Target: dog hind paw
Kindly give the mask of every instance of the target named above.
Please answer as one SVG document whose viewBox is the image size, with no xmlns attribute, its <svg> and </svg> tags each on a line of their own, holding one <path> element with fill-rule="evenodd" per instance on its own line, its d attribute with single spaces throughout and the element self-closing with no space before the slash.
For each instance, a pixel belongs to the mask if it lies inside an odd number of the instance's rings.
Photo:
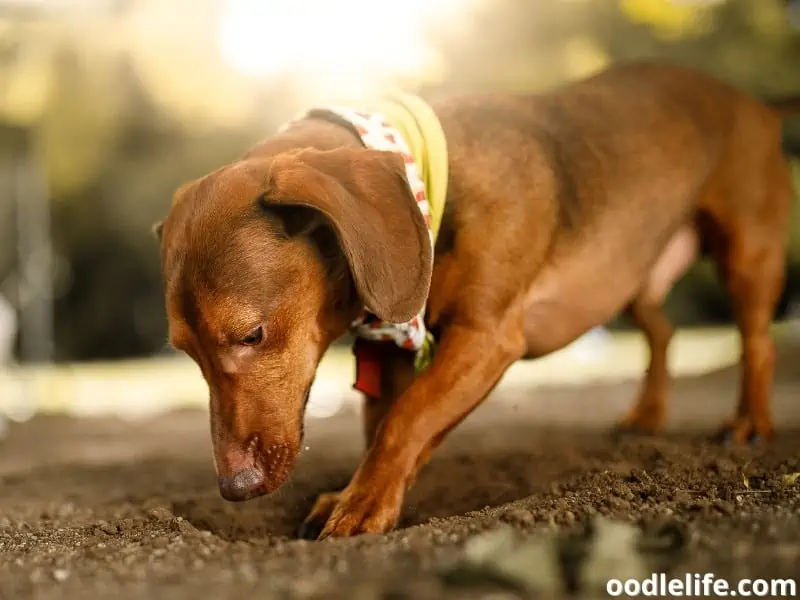
<svg viewBox="0 0 800 600">
<path fill-rule="evenodd" d="M 723 445 L 749 445 L 755 447 L 765 445 L 771 442 L 773 436 L 771 431 L 759 432 L 749 423 L 742 423 L 737 425 L 731 424 L 724 424 L 712 437 L 712 442 Z"/>
</svg>

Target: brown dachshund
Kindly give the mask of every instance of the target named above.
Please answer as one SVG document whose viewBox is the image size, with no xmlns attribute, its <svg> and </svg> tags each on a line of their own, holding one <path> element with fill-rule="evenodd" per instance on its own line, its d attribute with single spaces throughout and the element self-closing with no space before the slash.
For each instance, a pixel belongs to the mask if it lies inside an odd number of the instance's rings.
<svg viewBox="0 0 800 600">
<path fill-rule="evenodd" d="M 547 94 L 527 97 L 497 94 L 461 96 L 432 104 L 448 142 L 449 170 L 446 211 L 433 250 L 397 154 L 364 148 L 355 132 L 332 119 L 306 118 L 255 147 L 239 160 L 179 189 L 165 223 L 155 226 L 160 239 L 171 343 L 198 363 L 209 386 L 212 440 L 221 493 L 228 500 L 243 500 L 274 491 L 286 481 L 301 447 L 305 402 L 321 356 L 365 309 L 387 322 L 404 323 L 425 308 L 425 323 L 439 344 L 429 368 L 416 375 L 412 354 L 385 342 L 381 353 L 381 392 L 364 399 L 366 452 L 353 478 L 342 491 L 321 495 L 305 523 L 305 536 L 322 538 L 388 531 L 396 525 L 408 487 L 444 437 L 484 400 L 513 362 L 554 352 L 626 309 L 646 337 L 652 356 L 638 399 L 620 426 L 653 433 L 664 425 L 668 384 L 667 349 L 673 331 L 661 305 L 674 283 L 698 257 L 708 254 L 715 260 L 731 298 L 742 340 L 741 389 L 737 409 L 722 429 L 736 442 L 773 436 L 770 408 L 776 350 L 769 329 L 783 287 L 792 189 L 789 167 L 781 149 L 781 115 L 800 110 L 800 100 L 765 104 L 710 76 L 675 66 L 639 63 L 620 66 Z"/>
</svg>

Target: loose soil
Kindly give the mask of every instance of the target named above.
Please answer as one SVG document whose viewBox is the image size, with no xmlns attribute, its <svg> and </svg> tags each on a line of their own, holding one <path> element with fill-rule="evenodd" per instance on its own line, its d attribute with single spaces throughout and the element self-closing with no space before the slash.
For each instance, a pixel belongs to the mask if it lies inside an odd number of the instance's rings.
<svg viewBox="0 0 800 600">
<path fill-rule="evenodd" d="M 723 447 L 705 438 L 735 406 L 738 376 L 733 369 L 672 384 L 670 430 L 664 437 L 614 440 L 606 432 L 636 394 L 637 382 L 576 388 L 517 390 L 500 389 L 450 436 L 408 496 L 402 527 L 388 535 L 310 542 L 293 539 L 294 531 L 318 492 L 342 486 L 356 466 L 361 446 L 359 419 L 355 413 L 309 422 L 305 451 L 290 483 L 273 496 L 235 505 L 222 500 L 216 491 L 206 415 L 198 411 L 177 412 L 146 422 L 39 417 L 13 428 L 0 447 L 0 599 L 101 598 L 132 599 L 271 598 L 515 598 L 524 594 L 491 579 L 457 583 L 441 574 L 463 555 L 465 544 L 479 534 L 504 525 L 526 539 L 577 529 L 593 516 L 636 523 L 669 523 L 687 535 L 685 551 L 672 564 L 673 573 L 708 572 L 727 579 L 800 576 L 800 483 L 789 486 L 787 476 L 800 470 L 800 350 L 793 348 L 782 351 L 774 407 L 779 434 L 772 447 Z"/>
</svg>

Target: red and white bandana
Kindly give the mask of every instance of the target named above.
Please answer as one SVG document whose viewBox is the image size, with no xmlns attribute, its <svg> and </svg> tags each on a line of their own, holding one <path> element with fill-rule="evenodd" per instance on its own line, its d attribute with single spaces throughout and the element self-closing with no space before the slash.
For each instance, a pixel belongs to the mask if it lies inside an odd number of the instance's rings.
<svg viewBox="0 0 800 600">
<path fill-rule="evenodd" d="M 335 106 L 309 110 L 292 121 L 304 119 L 312 113 L 322 110 L 333 114 L 349 123 L 359 135 L 365 147 L 376 150 L 396 152 L 402 156 L 405 164 L 406 179 L 427 226 L 432 246 L 434 242 L 431 224 L 431 212 L 425 185 L 420 175 L 420 171 L 405 140 L 398 130 L 381 114 Z M 387 323 L 366 311 L 351 325 L 351 331 L 358 339 L 376 342 L 392 342 L 401 348 L 421 354 L 426 348 L 429 339 L 424 320 L 425 307 L 419 314 L 407 323 Z M 356 343 L 357 373 L 356 389 L 373 396 L 379 396 L 380 374 L 374 371 L 380 368 L 374 348 L 360 346 Z M 281 129 L 291 126 L 291 121 Z"/>
</svg>

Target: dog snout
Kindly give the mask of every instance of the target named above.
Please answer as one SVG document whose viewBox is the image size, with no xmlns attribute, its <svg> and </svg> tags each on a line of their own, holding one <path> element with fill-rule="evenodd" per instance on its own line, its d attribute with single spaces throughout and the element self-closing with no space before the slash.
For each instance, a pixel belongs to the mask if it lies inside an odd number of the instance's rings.
<svg viewBox="0 0 800 600">
<path fill-rule="evenodd" d="M 237 472 L 232 477 L 218 477 L 218 483 L 221 496 L 226 500 L 235 502 L 244 501 L 262 495 L 264 492 L 265 477 L 262 471 L 254 467 L 250 467 Z"/>
</svg>

